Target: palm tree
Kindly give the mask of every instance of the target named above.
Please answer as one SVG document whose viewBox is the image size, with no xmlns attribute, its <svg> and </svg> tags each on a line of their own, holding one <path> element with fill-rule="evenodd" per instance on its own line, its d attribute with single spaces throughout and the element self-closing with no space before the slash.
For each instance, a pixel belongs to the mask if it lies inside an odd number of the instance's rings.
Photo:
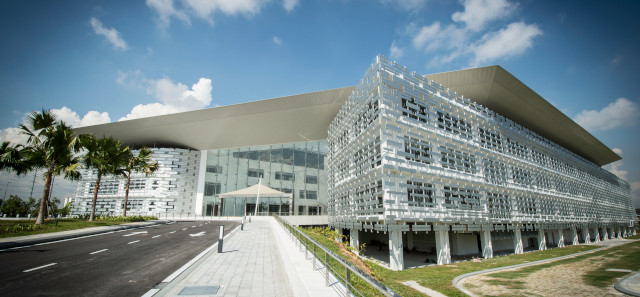
<svg viewBox="0 0 640 297">
<path fill-rule="evenodd" d="M 151 157 L 153 153 L 150 149 L 146 147 L 142 147 L 139 151 L 138 155 L 136 156 L 131 155 L 128 163 L 126 169 L 126 173 L 127 178 L 125 195 L 124 202 L 123 216 L 126 217 L 127 208 L 130 185 L 131 176 L 132 172 L 144 172 L 146 176 L 153 174 L 158 168 L 158 163 L 154 161 L 153 162 Z"/>
<path fill-rule="evenodd" d="M 27 118 L 24 124 L 20 124 L 21 133 L 27 135 L 28 139 L 26 145 L 20 150 L 21 160 L 18 172 L 24 172 L 31 170 L 44 168 L 46 170 L 45 175 L 45 183 L 39 209 L 38 217 L 35 224 L 40 224 L 44 223 L 44 216 L 47 212 L 47 208 L 50 190 L 53 176 L 64 173 L 65 178 L 72 180 L 76 180 L 80 178 L 80 174 L 78 170 L 80 165 L 80 159 L 74 154 L 80 151 L 81 145 L 70 126 L 59 120 L 48 110 L 43 109 L 40 113 L 36 111 L 32 112 Z"/>
<path fill-rule="evenodd" d="M 131 153 L 129 147 L 125 145 L 119 140 L 109 137 L 97 138 L 90 136 L 83 140 L 83 145 L 86 150 L 83 160 L 86 167 L 95 169 L 97 175 L 94 190 L 94 194 L 89 221 L 93 221 L 95 217 L 95 210 L 102 176 L 106 174 L 115 175 L 124 175 Z"/>
<path fill-rule="evenodd" d="M 1 144 L 0 149 L 0 171 L 5 170 L 9 171 L 13 171 L 18 174 L 25 173 L 23 161 L 23 155 L 21 151 L 21 146 L 19 145 L 12 146 L 10 142 L 6 141 Z"/>
</svg>

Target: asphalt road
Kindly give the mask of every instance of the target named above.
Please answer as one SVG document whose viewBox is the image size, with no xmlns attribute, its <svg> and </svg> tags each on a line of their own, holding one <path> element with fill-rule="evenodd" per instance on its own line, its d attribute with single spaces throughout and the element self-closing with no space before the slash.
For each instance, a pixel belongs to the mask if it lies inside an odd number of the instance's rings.
<svg viewBox="0 0 640 297">
<path fill-rule="evenodd" d="M 201 252 L 218 241 L 219 225 L 224 225 L 225 236 L 240 223 L 231 221 L 193 221 L 191 222 L 176 222 L 137 229 L 132 229 L 61 242 L 0 251 L 0 296 L 141 296 Z"/>
</svg>

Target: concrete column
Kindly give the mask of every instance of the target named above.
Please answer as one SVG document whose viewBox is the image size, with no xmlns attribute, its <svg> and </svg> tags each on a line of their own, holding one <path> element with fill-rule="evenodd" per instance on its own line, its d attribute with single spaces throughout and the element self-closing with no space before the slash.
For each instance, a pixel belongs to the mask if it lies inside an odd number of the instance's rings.
<svg viewBox="0 0 640 297">
<path fill-rule="evenodd" d="M 343 229 L 341 228 L 336 228 L 336 230 L 338 234 L 337 239 L 336 237 L 336 241 L 341 242 L 343 242 Z"/>
<path fill-rule="evenodd" d="M 623 228 L 623 235 L 621 236 L 626 237 L 628 236 L 628 228 Z"/>
<path fill-rule="evenodd" d="M 581 230 L 584 239 L 584 243 L 589 243 L 591 242 L 590 237 L 589 228 L 582 228 L 582 232 Z"/>
<path fill-rule="evenodd" d="M 538 236 L 539 250 L 546 250 L 546 239 L 544 229 L 543 231 L 542 227 L 538 227 Z"/>
<path fill-rule="evenodd" d="M 521 235 L 521 226 L 522 225 L 518 224 L 514 226 L 514 236 L 513 240 L 514 244 L 514 253 L 517 254 L 522 254 L 523 252 L 523 243 Z"/>
<path fill-rule="evenodd" d="M 615 234 L 613 228 L 608 228 L 608 233 L 609 239 L 613 239 L 615 238 Z"/>
<path fill-rule="evenodd" d="M 356 229 L 351 229 L 350 232 L 350 238 L 349 243 L 350 241 L 350 246 L 355 249 L 355 252 L 358 256 L 359 254 L 359 248 L 360 244 L 359 239 L 359 231 Z"/>
<path fill-rule="evenodd" d="M 493 257 L 493 252 L 491 238 L 491 234 L 489 230 L 485 230 L 487 231 L 480 231 L 480 235 L 482 250 L 482 255 L 484 259 L 488 259 Z"/>
<path fill-rule="evenodd" d="M 608 235 L 607 228 L 605 227 L 602 228 L 602 233 L 603 241 L 610 239 L 608 237 Z"/>
<path fill-rule="evenodd" d="M 634 236 L 638 233 L 636 233 L 636 229 L 634 227 L 632 230 L 632 236 Z"/>
<path fill-rule="evenodd" d="M 402 231 L 389 231 L 389 250 L 390 268 L 395 271 L 399 271 L 404 269 L 403 252 Z"/>
<path fill-rule="evenodd" d="M 437 262 L 438 265 L 449 264 L 451 261 L 451 256 L 449 238 L 449 231 L 435 231 L 436 244 Z"/>
<path fill-rule="evenodd" d="M 410 252 L 415 248 L 413 247 L 415 247 L 413 238 L 414 232 L 407 232 L 407 247 Z"/>
<path fill-rule="evenodd" d="M 575 227 L 572 227 L 571 230 L 572 241 L 572 245 L 579 245 L 579 239 L 577 231 Z"/>
<path fill-rule="evenodd" d="M 556 231 L 557 237 L 557 247 L 563 247 L 565 246 L 564 239 L 564 230 L 562 229 L 557 229 Z"/>
<path fill-rule="evenodd" d="M 594 242 L 596 243 L 600 242 L 600 234 L 599 229 L 600 228 L 596 227 L 594 229 Z"/>
<path fill-rule="evenodd" d="M 622 233 L 621 228 L 617 228 L 617 238 L 623 238 L 622 235 Z"/>
</svg>

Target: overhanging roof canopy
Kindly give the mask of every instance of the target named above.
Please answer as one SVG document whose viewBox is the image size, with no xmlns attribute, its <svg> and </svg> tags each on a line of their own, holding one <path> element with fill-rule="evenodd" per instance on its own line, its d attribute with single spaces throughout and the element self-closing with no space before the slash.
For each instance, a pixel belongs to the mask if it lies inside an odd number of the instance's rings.
<svg viewBox="0 0 640 297">
<path fill-rule="evenodd" d="M 237 198 L 256 197 L 259 190 L 260 197 L 282 197 L 291 198 L 293 194 L 289 194 L 279 191 L 275 190 L 264 185 L 258 184 L 246 188 L 231 192 L 221 194 L 217 195 L 222 198 Z"/>
<path fill-rule="evenodd" d="M 438 83 L 479 104 L 483 105 L 546 138 L 570 150 L 588 160 L 602 166 L 621 159 L 617 154 L 527 86 L 500 66 L 491 66 L 479 68 L 426 75 L 425 77 Z"/>
<path fill-rule="evenodd" d="M 76 128 L 76 134 L 93 134 L 97 136 L 112 136 L 130 145 L 139 146 L 163 146 L 189 148 L 199 150 L 204 150 L 308 141 L 327 139 L 328 126 L 353 90 L 354 86 L 336 89 L 277 98 L 199 110 L 110 123 Z"/>
</svg>

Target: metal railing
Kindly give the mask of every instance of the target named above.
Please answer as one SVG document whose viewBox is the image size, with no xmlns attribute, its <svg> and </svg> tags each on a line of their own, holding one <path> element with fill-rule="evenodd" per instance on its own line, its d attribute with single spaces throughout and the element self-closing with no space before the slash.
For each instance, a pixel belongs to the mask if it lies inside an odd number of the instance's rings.
<svg viewBox="0 0 640 297">
<path fill-rule="evenodd" d="M 300 248 L 301 253 L 304 249 L 305 255 L 305 259 L 309 259 L 308 255 L 311 254 L 312 258 L 314 271 L 320 269 L 324 264 L 325 270 L 325 285 L 330 287 L 330 274 L 333 274 L 339 282 L 343 284 L 347 291 L 345 295 L 364 296 L 368 296 L 361 292 L 362 286 L 369 286 L 385 296 L 395 297 L 400 295 L 376 280 L 336 254 L 313 239 L 306 234 L 276 215 L 275 218 L 280 223 L 288 230 L 291 237 L 296 240 L 296 243 Z"/>
</svg>

